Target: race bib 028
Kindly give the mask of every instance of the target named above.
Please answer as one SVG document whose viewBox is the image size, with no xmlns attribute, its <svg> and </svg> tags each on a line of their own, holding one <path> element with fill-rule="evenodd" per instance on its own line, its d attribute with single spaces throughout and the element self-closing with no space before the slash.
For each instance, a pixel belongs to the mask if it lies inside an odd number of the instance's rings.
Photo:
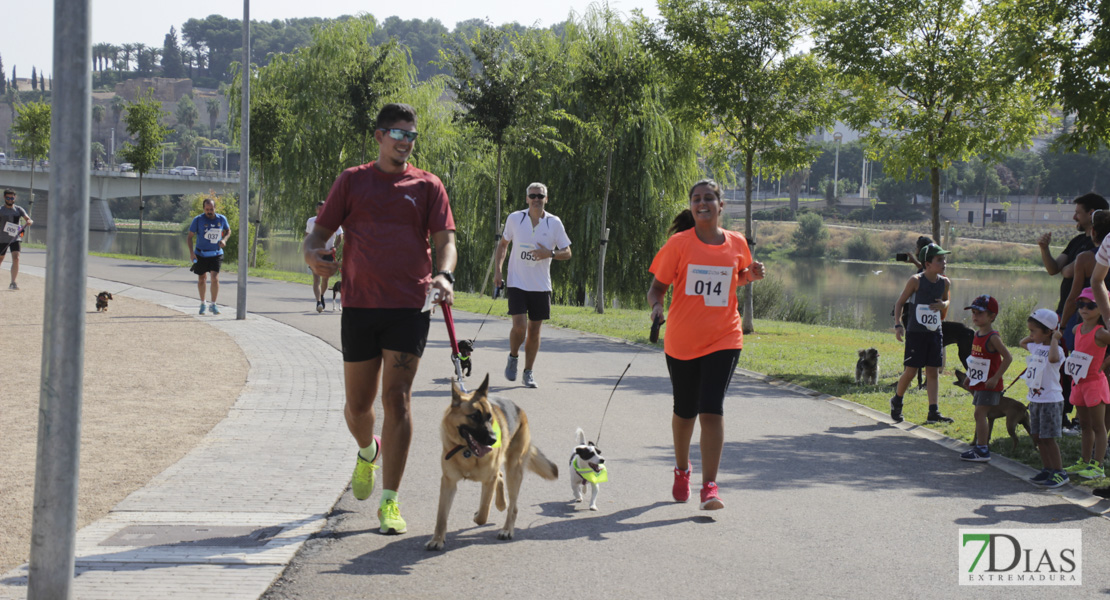
<svg viewBox="0 0 1110 600">
<path fill-rule="evenodd" d="M 977 385 L 985 382 L 988 377 L 990 364 L 990 360 L 986 358 L 971 356 L 967 358 L 967 365 L 968 369 L 967 376 L 969 386 Z"/>
<path fill-rule="evenodd" d="M 687 270 L 685 293 L 689 296 L 702 296 L 706 307 L 728 307 L 730 286 L 734 268 L 723 266 L 710 266 L 689 264 Z"/>
</svg>

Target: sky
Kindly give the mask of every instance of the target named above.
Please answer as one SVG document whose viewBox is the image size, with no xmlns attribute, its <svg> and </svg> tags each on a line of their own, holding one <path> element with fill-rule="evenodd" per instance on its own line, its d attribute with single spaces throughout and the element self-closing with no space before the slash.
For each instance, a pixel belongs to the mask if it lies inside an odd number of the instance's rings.
<svg viewBox="0 0 1110 600">
<path fill-rule="evenodd" d="M 346 0 L 256 0 L 250 6 L 251 21 L 313 17 L 332 18 L 347 14 L 371 13 L 379 20 L 395 15 L 403 19 L 438 19 L 450 30 L 460 21 L 474 18 L 487 19 L 497 25 L 514 21 L 524 25 L 548 26 L 566 20 L 571 11 L 583 14 L 592 0 L 549 0 L 545 2 L 523 2 L 519 0 L 478 0 L 467 2 L 456 0 L 408 0 L 390 3 Z M 182 24 L 191 18 L 202 18 L 214 14 L 241 20 L 243 4 L 232 0 L 192 0 L 182 3 L 155 3 L 148 0 L 90 0 L 92 8 L 92 43 L 140 43 L 161 48 L 171 25 L 180 32 Z M 0 53 L 6 77 L 10 78 L 13 65 L 17 67 L 17 77 L 30 77 L 32 65 L 49 78 L 53 70 L 53 23 L 54 3 L 47 0 L 4 0 L 8 6 L 0 22 Z M 634 9 L 642 9 L 649 18 L 659 18 L 656 0 L 609 0 L 612 8 L 629 16 Z"/>
</svg>

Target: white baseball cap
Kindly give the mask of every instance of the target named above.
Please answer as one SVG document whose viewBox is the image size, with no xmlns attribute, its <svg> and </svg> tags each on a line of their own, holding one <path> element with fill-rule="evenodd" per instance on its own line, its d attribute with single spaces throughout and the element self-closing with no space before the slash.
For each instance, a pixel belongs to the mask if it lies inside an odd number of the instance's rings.
<svg viewBox="0 0 1110 600">
<path fill-rule="evenodd" d="M 1045 308 L 1041 308 L 1033 311 L 1030 316 L 1032 318 L 1043 325 L 1050 330 L 1054 330 L 1057 328 L 1059 321 L 1058 315 L 1053 311 Z"/>
</svg>

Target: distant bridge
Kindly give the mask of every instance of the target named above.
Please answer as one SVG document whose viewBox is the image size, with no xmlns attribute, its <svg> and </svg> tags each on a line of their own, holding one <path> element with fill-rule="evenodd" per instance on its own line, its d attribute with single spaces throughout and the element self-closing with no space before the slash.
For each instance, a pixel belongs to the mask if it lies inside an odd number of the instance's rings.
<svg viewBox="0 0 1110 600">
<path fill-rule="evenodd" d="M 143 196 L 175 195 L 236 192 L 239 188 L 239 172 L 200 171 L 198 176 L 168 175 L 169 169 L 158 169 L 143 175 Z M 90 231 L 111 231 L 117 229 L 107 201 L 112 198 L 135 197 L 139 196 L 139 178 L 138 173 L 101 169 L 92 171 L 90 175 Z M 21 192 L 20 205 L 26 206 L 27 198 L 31 183 L 31 168 L 26 165 L 0 165 L 0 188 L 12 188 Z M 34 174 L 35 192 L 50 191 L 50 166 L 36 168 Z M 44 225 L 48 225 L 49 201 L 40 199 L 36 204 L 32 216 Z"/>
</svg>

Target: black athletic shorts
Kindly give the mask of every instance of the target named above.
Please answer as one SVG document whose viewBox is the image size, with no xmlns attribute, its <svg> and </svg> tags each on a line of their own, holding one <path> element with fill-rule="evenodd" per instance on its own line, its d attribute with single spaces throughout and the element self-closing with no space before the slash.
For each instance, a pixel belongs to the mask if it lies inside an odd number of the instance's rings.
<svg viewBox="0 0 1110 600">
<path fill-rule="evenodd" d="M 929 367 L 942 367 L 944 347 L 941 329 L 936 331 L 910 331 L 905 333 L 904 366 L 916 368 Z"/>
<path fill-rule="evenodd" d="M 9 245 L 5 244 L 4 246 L 0 246 L 0 256 L 5 256 L 8 251 L 15 252 L 21 252 L 21 241 L 14 241 Z"/>
<path fill-rule="evenodd" d="M 342 350 L 345 362 L 360 362 L 381 357 L 382 349 L 411 354 L 421 358 L 425 347 L 430 327 L 430 312 L 423 312 L 420 308 L 390 309 L 350 308 L 344 307 L 341 318 L 341 336 Z"/>
<path fill-rule="evenodd" d="M 223 255 L 215 255 L 217 256 L 205 257 L 198 255 L 196 257 L 196 261 L 192 266 L 190 270 L 197 275 L 203 275 L 210 272 L 219 273 L 222 265 Z"/>
<path fill-rule="evenodd" d="M 672 384 L 674 403 L 673 412 L 680 418 L 689 419 L 703 413 L 708 414 L 723 415 L 723 401 L 740 356 L 741 349 L 730 349 L 719 351 L 690 360 L 682 360 L 666 355 L 666 361 Z"/>
<path fill-rule="evenodd" d="M 512 287 L 507 287 L 508 315 L 514 315 L 527 313 L 528 321 L 541 321 L 550 319 L 551 291 L 527 291 Z"/>
</svg>

